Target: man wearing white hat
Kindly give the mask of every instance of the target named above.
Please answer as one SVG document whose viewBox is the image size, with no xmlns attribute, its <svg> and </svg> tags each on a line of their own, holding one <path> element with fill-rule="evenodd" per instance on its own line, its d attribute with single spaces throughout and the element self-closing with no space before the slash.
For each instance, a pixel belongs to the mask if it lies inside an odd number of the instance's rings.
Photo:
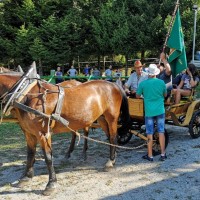
<svg viewBox="0 0 200 200">
<path fill-rule="evenodd" d="M 160 70 L 158 69 L 156 64 L 150 64 L 147 70 L 147 71 L 149 78 L 140 83 L 136 94 L 137 98 L 141 98 L 142 95 L 144 99 L 145 117 L 146 133 L 149 141 L 148 142 L 148 154 L 142 157 L 145 159 L 150 160 L 148 161 L 153 161 L 152 147 L 153 143 L 154 124 L 156 121 L 157 129 L 157 130 L 159 134 L 159 140 L 161 148 L 161 155 L 160 160 L 163 161 L 167 158 L 165 151 L 165 134 L 164 136 L 165 128 L 165 113 L 164 102 L 164 98 L 167 94 L 166 86 L 165 85 L 164 81 L 157 78 L 156 77 L 160 72 Z"/>
</svg>

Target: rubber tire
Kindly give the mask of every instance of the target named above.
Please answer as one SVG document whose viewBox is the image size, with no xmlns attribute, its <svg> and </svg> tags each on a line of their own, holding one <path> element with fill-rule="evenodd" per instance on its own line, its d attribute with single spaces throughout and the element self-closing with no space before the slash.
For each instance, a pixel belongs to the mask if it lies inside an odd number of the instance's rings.
<svg viewBox="0 0 200 200">
<path fill-rule="evenodd" d="M 195 112 L 194 112 L 190 121 L 189 126 L 189 132 L 192 138 L 195 139 L 199 137 L 200 137 L 200 110 L 199 110 Z M 197 118 L 198 116 L 199 120 L 197 122 Z M 196 130 L 197 132 L 196 134 L 195 132 Z M 195 131 L 194 130 L 195 127 Z"/>
</svg>

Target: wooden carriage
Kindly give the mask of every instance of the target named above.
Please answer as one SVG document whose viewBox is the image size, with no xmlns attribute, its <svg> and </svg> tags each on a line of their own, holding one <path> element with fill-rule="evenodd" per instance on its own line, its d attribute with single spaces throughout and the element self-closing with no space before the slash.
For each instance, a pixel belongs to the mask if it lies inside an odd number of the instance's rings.
<svg viewBox="0 0 200 200">
<path fill-rule="evenodd" d="M 194 100 L 192 100 L 189 98 L 190 99 L 182 100 L 180 104 L 165 104 L 166 116 L 166 124 L 170 124 L 183 127 L 187 127 L 189 128 L 189 132 L 192 138 L 198 138 L 200 135 L 200 99 Z M 141 138 L 147 140 L 147 138 L 145 135 L 144 130 L 142 134 L 141 132 L 141 128 L 143 124 L 144 126 L 144 104 L 143 99 L 136 99 L 130 98 L 128 99 L 129 105 L 129 110 L 133 125 L 130 131 L 125 135 L 119 138 L 118 142 L 122 144 L 126 144 L 131 138 L 133 134 Z M 165 131 L 166 137 L 168 137 L 167 131 Z"/>
</svg>

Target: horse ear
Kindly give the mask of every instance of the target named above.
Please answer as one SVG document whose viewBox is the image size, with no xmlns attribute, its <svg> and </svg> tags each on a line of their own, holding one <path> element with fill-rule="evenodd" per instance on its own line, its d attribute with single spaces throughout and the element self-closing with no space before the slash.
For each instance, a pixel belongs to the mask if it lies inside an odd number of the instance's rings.
<svg viewBox="0 0 200 200">
<path fill-rule="evenodd" d="M 31 75 L 32 78 L 36 78 L 37 76 L 36 62 L 34 60 L 31 66 L 32 70 Z"/>
<path fill-rule="evenodd" d="M 24 72 L 20 65 L 18 65 L 17 70 L 18 68 L 18 72 L 24 73 Z"/>
</svg>

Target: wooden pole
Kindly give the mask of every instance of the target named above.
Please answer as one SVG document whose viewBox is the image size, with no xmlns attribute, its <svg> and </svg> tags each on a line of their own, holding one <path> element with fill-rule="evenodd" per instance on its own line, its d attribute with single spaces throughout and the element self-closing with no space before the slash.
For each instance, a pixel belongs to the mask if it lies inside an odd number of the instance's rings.
<svg viewBox="0 0 200 200">
<path fill-rule="evenodd" d="M 174 11 L 172 15 L 171 20 L 169 25 L 167 34 L 165 40 L 162 51 L 163 53 L 165 50 L 168 39 L 169 38 L 172 27 L 176 13 L 177 10 L 179 6 L 179 0 L 177 0 L 174 10 Z"/>
</svg>

